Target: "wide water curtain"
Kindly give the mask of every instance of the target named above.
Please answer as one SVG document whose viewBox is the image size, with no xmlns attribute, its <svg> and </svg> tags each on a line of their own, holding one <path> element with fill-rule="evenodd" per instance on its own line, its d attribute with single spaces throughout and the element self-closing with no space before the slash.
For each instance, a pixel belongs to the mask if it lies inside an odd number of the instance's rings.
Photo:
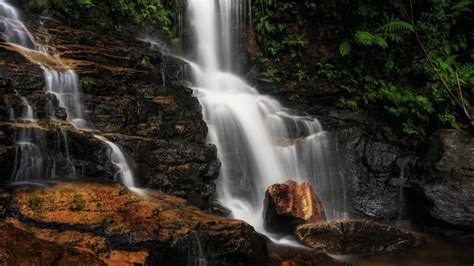
<svg viewBox="0 0 474 266">
<path fill-rule="evenodd" d="M 249 1 L 209 0 L 189 0 L 188 10 L 190 27 L 194 30 L 195 49 L 197 64 L 191 64 L 194 76 L 194 91 L 204 109 L 204 116 L 209 128 L 209 140 L 218 147 L 218 155 L 223 164 L 218 186 L 219 200 L 232 211 L 234 217 L 245 220 L 255 226 L 259 231 L 264 231 L 262 219 L 263 204 L 266 187 L 292 179 L 298 181 L 309 181 L 314 187 L 322 200 L 329 218 L 340 218 L 343 211 L 344 188 L 332 155 L 328 136 L 316 119 L 310 117 L 297 115 L 293 111 L 285 109 L 277 100 L 261 94 L 238 75 L 237 65 L 239 60 L 233 55 L 238 55 L 239 34 L 248 19 L 243 13 L 250 14 Z"/>
</svg>

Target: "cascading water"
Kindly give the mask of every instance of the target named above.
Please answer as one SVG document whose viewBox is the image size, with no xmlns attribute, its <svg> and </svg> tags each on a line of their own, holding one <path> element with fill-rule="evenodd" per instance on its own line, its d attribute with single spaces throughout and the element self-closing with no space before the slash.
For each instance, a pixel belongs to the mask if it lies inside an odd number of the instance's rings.
<svg viewBox="0 0 474 266">
<path fill-rule="evenodd" d="M 15 8 L 10 5 L 4 0 L 0 0 L 0 32 L 3 39 L 12 45 L 15 45 L 29 52 L 24 55 L 31 61 L 42 67 L 45 77 L 47 92 L 57 98 L 60 107 L 65 109 L 69 123 L 78 129 L 90 132 L 93 132 L 87 125 L 83 115 L 78 75 L 66 66 L 58 59 L 50 55 L 46 49 L 36 43 L 35 39 L 22 22 L 18 13 Z M 17 143 L 20 147 L 17 151 L 16 165 L 13 176 L 13 181 L 18 182 L 22 182 L 32 180 L 39 180 L 54 176 L 56 165 L 54 161 L 50 173 L 45 172 L 46 152 L 33 142 L 38 138 L 32 133 L 21 133 L 19 138 L 17 138 Z M 118 146 L 100 135 L 94 134 L 95 138 L 101 141 L 110 148 L 110 158 L 112 162 L 117 168 L 122 182 L 128 187 L 134 187 L 133 175 L 122 151 Z M 29 53 L 37 53 L 53 62 L 60 67 L 60 70 L 48 66 L 30 56 Z M 26 119 L 21 119 L 34 123 L 34 119 L 33 110 L 24 97 L 20 96 L 26 107 Z M 67 136 L 65 131 L 61 131 L 64 139 L 66 154 L 70 154 L 67 147 Z M 34 130 L 26 129 L 26 132 L 34 132 Z M 75 173 L 74 166 L 70 172 Z M 11 118 L 15 118 L 14 113 Z"/>
<path fill-rule="evenodd" d="M 232 51 L 239 48 L 232 45 L 239 42 L 232 25 L 246 23 L 242 15 L 243 10 L 250 10 L 249 2 L 245 0 L 238 1 L 222 0 L 189 0 L 188 5 L 189 24 L 195 31 L 196 64 L 190 63 L 194 79 L 193 89 L 203 108 L 204 118 L 209 128 L 209 141 L 216 145 L 222 165 L 218 187 L 218 197 L 221 203 L 230 209 L 234 217 L 248 222 L 261 232 L 265 232 L 262 216 L 265 191 L 270 185 L 292 179 L 298 181 L 308 181 L 313 185 L 322 201 L 329 219 L 343 218 L 345 211 L 344 206 L 345 196 L 343 183 L 330 152 L 330 142 L 327 134 L 315 118 L 294 115 L 291 111 L 284 108 L 273 98 L 259 94 L 256 90 L 235 74 L 236 69 L 233 65 Z"/>
</svg>

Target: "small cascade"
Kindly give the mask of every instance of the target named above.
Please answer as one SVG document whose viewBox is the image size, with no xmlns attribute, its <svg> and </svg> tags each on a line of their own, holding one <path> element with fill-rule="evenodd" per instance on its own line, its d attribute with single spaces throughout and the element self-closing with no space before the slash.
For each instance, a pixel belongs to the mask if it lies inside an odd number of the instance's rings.
<svg viewBox="0 0 474 266">
<path fill-rule="evenodd" d="M 20 17 L 16 9 L 10 5 L 4 0 L 0 0 L 0 32 L 3 39 L 8 42 L 14 44 L 30 49 L 38 50 L 38 47 L 31 33 L 27 30 L 25 26 L 21 21 Z"/>
<path fill-rule="evenodd" d="M 398 168 L 400 169 L 399 180 L 399 185 L 398 183 L 399 188 L 398 207 L 398 219 L 400 222 L 403 218 L 404 208 L 405 210 L 404 204 L 405 200 L 404 189 L 407 178 L 406 175 L 406 169 L 410 161 L 409 157 L 405 158 L 403 158 L 398 164 Z"/>
<path fill-rule="evenodd" d="M 187 264 L 191 266 L 207 266 L 208 262 L 204 254 L 202 246 L 200 237 L 198 233 L 194 231 L 190 231 L 189 235 L 188 236 L 188 253 Z"/>
<path fill-rule="evenodd" d="M 268 96 L 262 95 L 238 76 L 238 63 L 233 54 L 239 47 L 235 46 L 240 37 L 234 29 L 242 27 L 248 22 L 245 14 L 250 12 L 250 3 L 246 0 L 235 1 L 225 0 L 189 0 L 187 13 L 190 26 L 195 32 L 196 63 L 189 62 L 194 79 L 193 89 L 203 108 L 203 115 L 209 129 L 208 140 L 218 147 L 218 156 L 222 163 L 220 177 L 218 183 L 218 196 L 221 203 L 232 211 L 234 218 L 242 219 L 253 225 L 257 230 L 273 237 L 264 229 L 262 215 L 265 192 L 268 186 L 291 179 L 299 182 L 308 181 L 313 185 L 324 206 L 328 219 L 345 219 L 345 190 L 343 181 L 338 171 L 336 161 L 331 152 L 332 148 L 329 137 L 317 119 L 307 116 L 302 116 L 284 107 L 276 100 Z"/>
<path fill-rule="evenodd" d="M 15 136 L 16 145 L 15 150 L 15 163 L 11 178 L 13 182 L 18 183 L 27 182 L 33 180 L 40 180 L 47 175 L 46 160 L 47 160 L 44 152 L 44 148 L 40 140 L 41 140 L 42 136 L 40 136 L 34 127 L 35 123 L 33 109 L 26 98 L 22 96 L 16 91 L 15 91 L 23 106 L 20 117 L 16 115 L 14 110 L 11 108 L 10 120 L 19 123 L 28 124 L 28 127 L 18 129 Z"/>
<path fill-rule="evenodd" d="M 38 180 L 42 180 L 46 174 L 44 165 L 45 165 L 44 159 L 43 152 L 36 144 L 29 142 L 24 142 L 18 141 L 15 152 L 15 165 L 14 170 L 12 175 L 12 179 L 14 183 L 21 183 L 25 182 Z"/>
<path fill-rule="evenodd" d="M 48 93 L 54 95 L 59 102 L 59 105 L 66 110 L 68 116 L 68 120 L 75 128 L 82 129 L 88 128 L 83 115 L 81 99 L 81 93 L 79 87 L 79 79 L 75 71 L 68 69 L 62 71 L 58 71 L 42 66 L 45 76 L 46 86 Z"/>
<path fill-rule="evenodd" d="M 110 157 L 112 162 L 119 170 L 115 178 L 116 180 L 120 179 L 122 183 L 126 186 L 130 188 L 135 187 L 133 173 L 126 160 L 125 156 L 119 147 L 114 143 L 108 140 L 104 137 L 99 135 L 94 134 L 94 137 L 108 145 L 110 147 L 111 151 Z"/>
<path fill-rule="evenodd" d="M 60 107 L 65 109 L 69 123 L 77 129 L 85 131 L 92 132 L 92 129 L 88 128 L 86 120 L 83 114 L 78 74 L 67 67 L 57 58 L 49 54 L 47 49 L 36 43 L 35 39 L 22 22 L 18 13 L 15 8 L 10 5 L 4 0 L 0 0 L 0 30 L 2 38 L 13 45 L 39 53 L 61 68 L 59 70 L 51 67 L 40 62 L 31 56 L 25 55 L 29 60 L 38 65 L 43 69 L 46 84 L 47 92 L 57 98 Z M 17 153 L 17 160 L 13 180 L 16 181 L 25 181 L 33 179 L 37 180 L 44 180 L 56 175 L 57 164 L 54 155 L 46 157 L 47 152 L 26 139 L 35 139 L 33 135 L 24 138 L 20 137 L 17 142 L 20 147 Z M 102 142 L 110 148 L 110 159 L 117 168 L 119 177 L 125 185 L 132 188 L 134 185 L 132 172 L 121 149 L 115 144 L 100 135 L 94 134 L 94 137 Z M 65 152 L 67 157 L 66 161 L 71 163 L 72 168 L 68 171 L 70 175 L 75 175 L 76 171 L 69 156 L 69 151 L 66 132 L 62 130 L 61 135 L 63 139 Z M 27 107 L 20 119 L 33 122 L 34 118 L 33 110 L 29 104 L 25 104 Z M 47 165 L 51 165 L 50 170 L 46 172 Z M 15 117 L 13 111 L 11 117 L 13 121 Z M 26 102 L 25 98 L 19 95 L 22 100 Z M 57 143 L 62 143 L 59 139 Z M 54 116 L 50 119 L 56 119 Z"/>
</svg>

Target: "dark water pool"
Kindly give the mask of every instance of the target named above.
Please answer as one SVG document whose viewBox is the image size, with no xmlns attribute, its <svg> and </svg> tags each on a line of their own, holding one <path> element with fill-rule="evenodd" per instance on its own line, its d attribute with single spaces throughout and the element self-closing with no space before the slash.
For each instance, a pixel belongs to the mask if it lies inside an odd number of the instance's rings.
<svg viewBox="0 0 474 266">
<path fill-rule="evenodd" d="M 419 265 L 450 265 L 448 266 L 465 265 L 474 266 L 474 234 L 472 235 L 467 235 L 451 240 L 440 239 L 431 237 L 427 237 L 427 243 L 425 246 L 417 248 L 403 254 L 393 255 L 360 256 L 358 257 L 342 258 L 342 260 L 350 263 L 355 266 L 404 265 L 410 266 Z"/>
</svg>

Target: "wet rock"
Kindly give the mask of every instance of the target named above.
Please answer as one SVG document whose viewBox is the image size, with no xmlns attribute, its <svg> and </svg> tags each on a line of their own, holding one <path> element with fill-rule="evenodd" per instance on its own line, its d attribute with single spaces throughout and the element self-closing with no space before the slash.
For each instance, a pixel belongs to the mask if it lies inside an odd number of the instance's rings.
<svg viewBox="0 0 474 266">
<path fill-rule="evenodd" d="M 115 250 L 111 252 L 110 252 L 103 257 L 102 258 L 107 264 L 108 265 L 148 265 L 148 261 L 149 253 L 148 251 L 129 251 Z"/>
<path fill-rule="evenodd" d="M 305 248 L 299 248 L 295 247 L 278 245 L 274 244 L 268 244 L 269 261 L 268 265 L 275 266 L 309 266 L 322 265 L 326 266 L 347 265 L 346 263 L 340 262 L 323 253 L 316 252 Z"/>
<path fill-rule="evenodd" d="M 327 220 L 326 219 L 323 207 L 319 199 L 310 184 L 306 182 L 301 184 L 291 180 L 284 183 L 270 186 L 267 190 L 265 195 L 264 224 L 266 229 L 273 232 L 286 233 L 292 233 L 296 227 L 298 225 L 306 223 L 315 223 Z"/>
<path fill-rule="evenodd" d="M 250 265 L 266 263 L 267 255 L 265 239 L 255 232 L 252 227 L 241 221 L 228 219 L 205 213 L 181 199 L 158 191 L 145 191 L 134 193 L 119 185 L 90 183 L 86 184 L 72 183 L 63 183 L 50 188 L 28 187 L 13 188 L 8 222 L 31 232 L 38 238 L 88 250 L 97 256 L 114 260 L 130 259 L 135 261 L 144 259 L 151 264 L 170 265 L 187 265 L 200 256 L 188 256 L 189 253 L 198 254 L 211 264 Z M 132 253 L 138 251 L 142 253 Z"/>
<path fill-rule="evenodd" d="M 44 172 L 38 174 L 46 180 L 76 180 L 93 176 L 95 180 L 113 180 L 116 172 L 115 166 L 109 161 L 107 146 L 103 143 L 95 138 L 91 133 L 77 130 L 66 122 L 54 121 L 40 121 L 33 123 L 5 122 L 0 122 L 0 173 L 2 176 L 0 183 L 7 183 L 13 181 L 12 178 L 20 162 L 27 159 L 21 157 L 28 155 L 21 153 L 20 145 L 16 144 L 19 135 L 29 135 L 29 142 L 33 144 L 37 147 L 38 152 L 36 160 L 42 159 L 42 168 Z M 65 144 L 67 139 L 67 147 Z"/>
<path fill-rule="evenodd" d="M 431 138 L 430 148 L 423 158 L 421 163 L 427 183 L 422 188 L 424 195 L 429 202 L 425 207 L 431 216 L 446 223 L 470 230 L 474 230 L 474 207 L 472 203 L 474 202 L 474 136 L 470 133 L 459 130 L 439 130 Z"/>
<path fill-rule="evenodd" d="M 2 236 L 0 239 L 0 264 L 5 265 L 38 265 L 39 261 L 43 265 L 105 265 L 105 263 L 87 252 L 75 248 L 63 246 L 55 243 L 35 238 L 34 236 L 30 234 L 18 229 L 11 225 L 3 223 L 0 223 L 0 235 Z"/>
<path fill-rule="evenodd" d="M 297 228 L 296 233 L 298 240 L 305 245 L 317 251 L 338 254 L 373 254 L 387 252 L 399 252 L 408 250 L 421 245 L 426 241 L 423 238 L 417 237 L 412 234 L 393 227 L 369 221 L 358 220 L 356 221 L 336 221 L 325 223 L 302 225 Z"/>
<path fill-rule="evenodd" d="M 141 187 L 161 189 L 169 193 L 183 197 L 202 208 L 208 208 L 215 190 L 214 181 L 219 173 L 220 164 L 215 147 L 205 143 L 207 129 L 198 100 L 192 94 L 192 90 L 181 85 L 186 66 L 183 61 L 165 55 L 148 44 L 137 40 L 108 34 L 102 34 L 68 26 L 56 20 L 25 13 L 27 26 L 38 40 L 48 40 L 63 63 L 77 72 L 82 93 L 83 111 L 89 127 L 118 144 L 123 150 L 134 173 L 137 185 Z M 64 149 L 64 142 L 61 138 L 61 130 L 70 131 L 68 123 L 57 125 L 50 124 L 50 118 L 55 117 L 65 122 L 66 114 L 53 95 L 45 94 L 44 73 L 39 66 L 31 63 L 26 57 L 25 52 L 5 43 L 0 43 L 0 81 L 0 122 L 7 122 L 10 110 L 18 117 L 26 107 L 19 96 L 25 97 L 35 112 L 35 117 L 43 126 L 46 137 L 41 139 L 42 145 L 46 147 L 45 152 L 55 159 L 59 168 L 58 178 L 68 179 L 73 171 L 69 165 L 73 164 L 77 175 L 88 180 L 112 180 L 117 170 L 107 157 L 107 146 L 97 144 L 94 139 L 75 134 L 68 135 L 68 144 L 71 161 L 65 160 L 65 152 L 58 153 L 57 147 Z M 14 167 L 14 138 L 15 130 L 5 131 L 5 141 L 0 137 L 1 146 L 8 139 L 8 156 L 0 155 L 0 182 L 8 182 Z M 146 56 L 154 67 L 146 68 L 139 63 Z M 42 29 L 48 29 L 47 35 Z M 44 179 L 53 179 L 46 175 Z M 51 63 L 43 58 L 44 63 Z"/>
<path fill-rule="evenodd" d="M 406 212 L 407 204 L 405 197 L 400 197 L 400 187 L 403 183 L 400 178 L 407 180 L 417 177 L 416 165 L 417 157 L 412 153 L 408 152 L 397 145 L 388 142 L 389 134 L 382 131 L 383 127 L 379 128 L 382 136 L 375 136 L 368 128 L 370 118 L 363 114 L 351 114 L 346 117 L 340 117 L 348 120 L 357 118 L 356 122 L 341 122 L 342 125 L 332 125 L 335 127 L 331 132 L 337 148 L 336 152 L 339 156 L 339 166 L 341 173 L 347 180 L 348 195 L 350 206 L 360 213 L 372 218 L 389 220 L 407 216 Z M 400 182 L 394 182 L 397 178 Z"/>
</svg>

